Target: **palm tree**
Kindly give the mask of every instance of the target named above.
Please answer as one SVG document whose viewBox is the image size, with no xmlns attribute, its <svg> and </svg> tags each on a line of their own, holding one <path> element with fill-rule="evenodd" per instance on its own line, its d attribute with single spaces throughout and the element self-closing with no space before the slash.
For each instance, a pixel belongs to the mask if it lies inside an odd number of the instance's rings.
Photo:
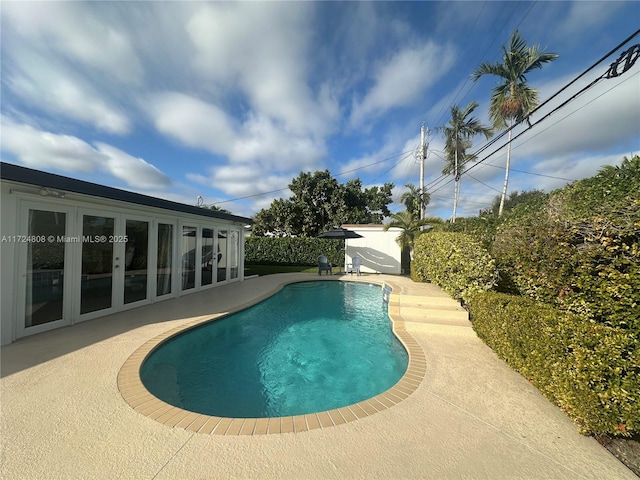
<svg viewBox="0 0 640 480">
<path fill-rule="evenodd" d="M 500 77 L 500 82 L 493 88 L 489 111 L 493 126 L 497 129 L 509 128 L 505 179 L 500 203 L 499 216 L 502 215 L 507 189 L 510 165 L 512 130 L 513 126 L 525 120 L 529 115 L 539 104 L 537 91 L 528 86 L 525 75 L 536 69 L 542 68 L 543 64 L 550 62 L 558 58 L 558 54 L 541 52 L 538 45 L 528 47 L 517 29 L 511 37 L 508 50 L 503 45 L 503 63 L 483 63 L 472 73 L 472 77 L 476 82 L 482 75 L 489 74 Z"/>
<path fill-rule="evenodd" d="M 456 213 L 460 187 L 460 177 L 463 172 L 467 163 L 476 159 L 475 155 L 467 154 L 466 150 L 472 146 L 471 138 L 476 135 L 481 134 L 487 139 L 493 135 L 493 129 L 484 125 L 476 118 L 468 118 L 478 106 L 478 102 L 472 101 L 462 110 L 456 105 L 451 106 L 451 118 L 448 124 L 437 129 L 445 135 L 446 165 L 442 172 L 447 175 L 453 173 L 455 181 L 455 187 L 453 211 L 451 222 L 454 223 L 456 218 Z"/>
<path fill-rule="evenodd" d="M 411 260 L 413 260 L 413 249 L 415 240 L 422 232 L 422 226 L 439 224 L 443 223 L 441 219 L 437 217 L 432 217 L 420 219 L 415 216 L 409 211 L 403 211 L 390 215 L 392 221 L 384 225 L 383 230 L 387 231 L 391 228 L 396 227 L 402 229 L 402 233 L 395 239 L 402 249 L 408 248 Z"/>
<path fill-rule="evenodd" d="M 425 192 L 423 193 L 420 188 L 411 183 L 408 183 L 404 186 L 409 189 L 401 195 L 400 200 L 405 206 L 407 210 L 413 214 L 415 218 L 420 218 L 420 214 L 429 202 L 430 200 L 430 195 Z"/>
</svg>

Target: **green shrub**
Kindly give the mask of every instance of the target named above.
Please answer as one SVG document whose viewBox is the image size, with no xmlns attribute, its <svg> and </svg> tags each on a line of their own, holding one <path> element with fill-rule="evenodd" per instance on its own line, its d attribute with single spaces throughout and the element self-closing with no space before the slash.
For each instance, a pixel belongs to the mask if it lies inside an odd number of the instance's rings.
<svg viewBox="0 0 640 480">
<path fill-rule="evenodd" d="M 415 264 L 412 260 L 410 263 L 410 277 L 413 282 L 421 283 L 427 281 L 426 279 L 420 277 L 417 273 L 415 268 Z"/>
<path fill-rule="evenodd" d="M 500 272 L 500 290 L 509 293 L 517 293 L 547 303 L 556 304 L 560 296 L 571 288 L 572 278 L 572 259 L 575 248 L 572 244 L 572 235 L 550 217 L 546 205 L 539 205 L 518 215 L 508 216 L 497 229 L 490 252 L 496 260 L 497 267 Z"/>
<path fill-rule="evenodd" d="M 469 304 L 471 320 L 476 332 L 497 354 L 530 381 L 548 398 L 557 404 L 580 425 L 583 433 L 622 435 L 631 435 L 640 431 L 640 361 L 640 341 L 630 331 L 592 323 L 578 316 L 528 298 L 493 292 L 485 292 L 472 295 Z"/>
<path fill-rule="evenodd" d="M 636 332 L 640 331 L 640 262 L 640 155 L 630 159 L 624 158 L 620 166 L 605 166 L 593 177 L 576 182 L 561 191 L 555 198 L 557 222 L 562 222 L 575 237 L 577 246 L 576 256 L 575 287 L 565 301 L 566 306 L 602 323 L 628 328 L 634 324 Z"/>
<path fill-rule="evenodd" d="M 537 198 L 535 202 L 521 204 L 506 216 L 496 230 L 490 250 L 500 272 L 499 291 L 524 295 L 537 300 L 553 304 L 601 324 L 640 332 L 640 236 L 640 156 L 629 159 L 625 158 L 619 167 L 605 166 L 597 175 L 574 183 L 543 198 Z"/>
<path fill-rule="evenodd" d="M 345 256 L 344 240 L 309 238 L 311 237 L 247 237 L 245 243 L 245 264 L 278 265 L 306 265 L 310 266 L 317 265 L 317 258 L 324 254 L 333 265 L 343 265 Z"/>
<path fill-rule="evenodd" d="M 415 272 L 420 279 L 433 281 L 455 298 L 466 300 L 474 292 L 491 289 L 497 281 L 497 272 L 494 261 L 486 250 L 472 237 L 466 234 L 450 232 L 430 232 L 419 236 L 415 243 L 414 258 Z"/>
<path fill-rule="evenodd" d="M 496 229 L 500 222 L 499 217 L 492 215 L 486 215 L 478 217 L 467 217 L 457 218 L 455 223 L 448 222 L 438 225 L 433 225 L 433 231 L 444 232 L 452 232 L 463 233 L 471 236 L 481 243 L 484 248 L 488 250 L 493 241 Z"/>
</svg>

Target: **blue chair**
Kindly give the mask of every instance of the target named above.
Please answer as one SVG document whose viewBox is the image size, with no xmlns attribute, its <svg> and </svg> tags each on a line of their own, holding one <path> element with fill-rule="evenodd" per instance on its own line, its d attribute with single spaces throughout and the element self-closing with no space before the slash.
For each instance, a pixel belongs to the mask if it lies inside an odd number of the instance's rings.
<svg viewBox="0 0 640 480">
<path fill-rule="evenodd" d="M 322 271 L 326 271 L 327 273 L 332 275 L 332 266 L 330 262 L 329 264 L 327 257 L 323 255 L 319 257 L 318 258 L 318 275 L 321 275 Z"/>
</svg>

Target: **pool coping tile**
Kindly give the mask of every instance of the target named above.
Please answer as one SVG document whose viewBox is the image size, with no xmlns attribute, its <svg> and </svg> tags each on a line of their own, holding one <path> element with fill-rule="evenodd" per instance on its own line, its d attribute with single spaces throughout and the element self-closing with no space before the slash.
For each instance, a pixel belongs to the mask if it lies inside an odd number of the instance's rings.
<svg viewBox="0 0 640 480">
<path fill-rule="evenodd" d="M 227 312 L 202 319 L 191 320 L 183 325 L 173 328 L 145 342 L 128 357 L 117 375 L 117 386 L 124 401 L 138 413 L 171 428 L 178 428 L 198 434 L 238 436 L 239 435 L 257 435 L 310 432 L 317 429 L 337 426 L 359 420 L 391 408 L 410 396 L 422 384 L 426 371 L 426 357 L 420 346 L 406 329 L 400 311 L 401 289 L 391 281 L 378 281 L 368 278 L 359 281 L 376 284 L 382 287 L 388 286 L 400 293 L 391 293 L 388 305 L 388 314 L 392 327 L 392 332 L 404 347 L 408 355 L 408 363 L 407 368 L 401 379 L 389 389 L 373 397 L 354 404 L 326 411 L 294 416 L 263 418 L 232 418 L 211 416 L 189 411 L 166 403 L 149 392 L 143 384 L 140 377 L 140 368 L 148 356 L 165 341 L 190 329 L 206 323 L 212 322 L 260 302 L 276 293 L 287 284 L 299 282 L 300 280 L 283 281 L 269 293 L 258 297 L 252 301 L 241 304 Z M 352 279 L 346 280 L 325 278 L 329 281 L 355 281 Z M 314 278 L 305 281 L 314 281 L 318 279 Z"/>
</svg>

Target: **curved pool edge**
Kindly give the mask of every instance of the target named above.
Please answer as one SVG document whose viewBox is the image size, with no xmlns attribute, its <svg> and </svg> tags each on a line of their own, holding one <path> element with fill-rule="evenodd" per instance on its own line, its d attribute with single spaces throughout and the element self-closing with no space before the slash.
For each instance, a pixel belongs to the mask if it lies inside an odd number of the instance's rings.
<svg viewBox="0 0 640 480">
<path fill-rule="evenodd" d="M 146 342 L 132 353 L 124 363 L 117 376 L 118 389 L 124 401 L 137 412 L 168 427 L 179 428 L 195 433 L 221 435 L 258 435 L 282 433 L 295 433 L 336 426 L 370 416 L 388 409 L 408 398 L 420 385 L 426 373 L 426 357 L 421 347 L 405 328 L 404 321 L 400 315 L 399 294 L 393 294 L 401 289 L 391 281 L 380 281 L 370 277 L 348 278 L 312 277 L 306 279 L 297 278 L 277 283 L 272 290 L 232 309 L 209 318 L 190 321 L 154 337 Z M 280 291 L 287 284 L 317 280 L 358 282 L 374 284 L 384 287 L 389 286 L 392 290 L 388 306 L 388 315 L 392 323 L 392 331 L 408 353 L 408 364 L 407 369 L 399 381 L 386 391 L 361 402 L 331 410 L 308 414 L 292 416 L 264 418 L 240 418 L 218 417 L 185 410 L 162 401 L 147 390 L 140 379 L 140 368 L 149 355 L 165 341 L 199 325 L 215 321 L 256 304 Z"/>
</svg>

